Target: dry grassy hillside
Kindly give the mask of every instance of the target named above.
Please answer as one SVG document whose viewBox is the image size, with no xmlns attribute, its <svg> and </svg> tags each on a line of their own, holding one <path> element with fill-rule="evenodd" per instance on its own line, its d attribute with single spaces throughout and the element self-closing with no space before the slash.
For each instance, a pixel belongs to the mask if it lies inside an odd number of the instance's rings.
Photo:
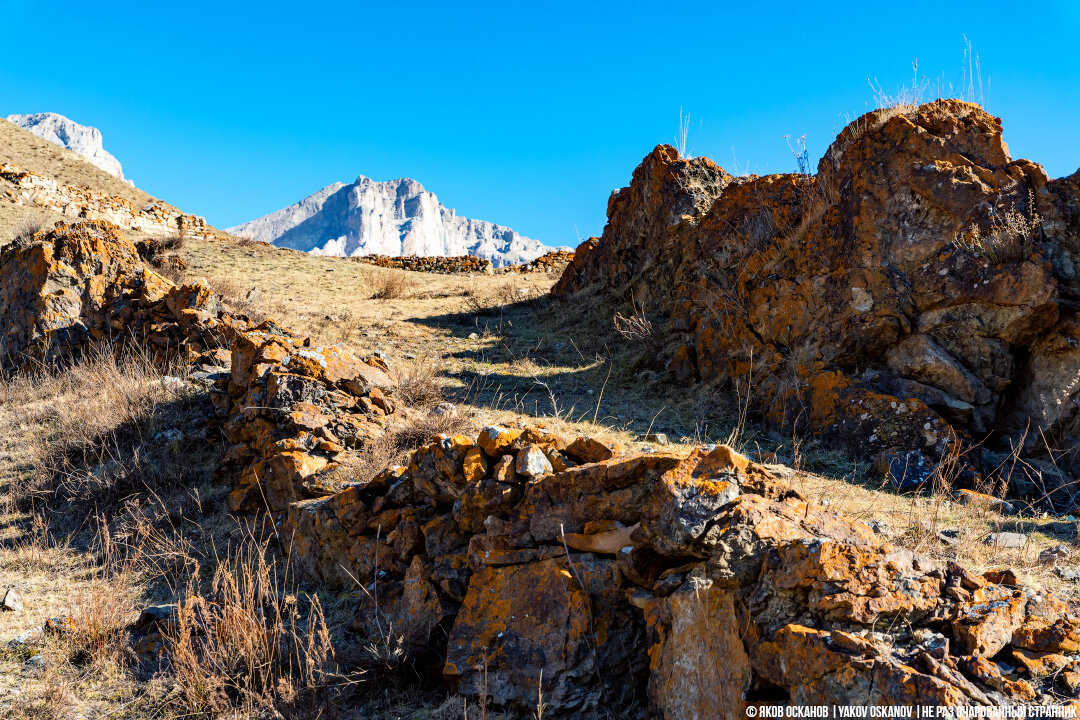
<svg viewBox="0 0 1080 720">
<path fill-rule="evenodd" d="M 65 184 L 86 186 L 99 193 L 121 197 L 139 205 L 157 200 L 152 196 L 98 168 L 79 155 L 38 137 L 0 117 L 0 162 L 10 163 Z"/>
<path fill-rule="evenodd" d="M 40 138 L 0 117 L 0 164 L 9 163 L 39 175 L 53 179 L 64 185 L 83 186 L 99 194 L 119 197 L 141 207 L 149 203 L 162 201 L 98 168 L 79 155 Z M 7 242 L 10 237 L 28 224 L 37 226 L 63 219 L 59 213 L 0 200 L 0 243 Z M 173 209 L 168 203 L 161 203 Z"/>
</svg>

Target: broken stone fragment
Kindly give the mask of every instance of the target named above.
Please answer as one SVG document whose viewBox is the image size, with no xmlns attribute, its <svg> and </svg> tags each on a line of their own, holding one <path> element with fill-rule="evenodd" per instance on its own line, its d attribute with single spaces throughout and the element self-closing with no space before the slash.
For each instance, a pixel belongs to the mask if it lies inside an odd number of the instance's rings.
<svg viewBox="0 0 1080 720">
<path fill-rule="evenodd" d="M 521 430 L 515 429 L 510 429 L 500 426 L 490 426 L 483 429 L 477 439 L 477 443 L 490 458 L 496 459 L 509 452 L 513 444 L 521 434 Z"/>
<path fill-rule="evenodd" d="M 566 447 L 565 453 L 579 462 L 586 463 L 594 463 L 609 460 L 625 450 L 620 444 L 613 442 L 604 442 L 598 439 L 590 437 L 578 437 Z"/>
<path fill-rule="evenodd" d="M 532 479 L 552 473 L 554 468 L 543 451 L 538 445 L 529 445 L 518 453 L 516 461 L 515 471 L 521 476 Z"/>
<path fill-rule="evenodd" d="M 1022 533 L 1008 532 L 990 533 L 984 540 L 985 544 L 1001 548 L 1018 549 L 1025 547 L 1028 541 L 1028 536 Z"/>
<path fill-rule="evenodd" d="M 746 626 L 739 620 L 738 601 L 733 591 L 705 581 L 700 583 L 687 583 L 663 599 L 655 599 L 645 607 L 652 671 L 649 677 L 649 705 L 653 716 L 667 720 L 707 720 L 718 717 L 745 717 L 745 698 L 753 674 L 738 628 Z"/>
<path fill-rule="evenodd" d="M 22 612 L 24 606 L 21 598 L 14 588 L 9 588 L 4 594 L 2 600 L 0 600 L 0 611 Z"/>
<path fill-rule="evenodd" d="M 979 590 L 975 600 L 960 605 L 952 625 L 953 633 L 959 648 L 963 653 L 990 657 L 995 655 L 1011 641 L 1014 633 L 1023 623 L 1026 600 L 1024 592 L 1003 587 L 990 587 Z"/>
</svg>

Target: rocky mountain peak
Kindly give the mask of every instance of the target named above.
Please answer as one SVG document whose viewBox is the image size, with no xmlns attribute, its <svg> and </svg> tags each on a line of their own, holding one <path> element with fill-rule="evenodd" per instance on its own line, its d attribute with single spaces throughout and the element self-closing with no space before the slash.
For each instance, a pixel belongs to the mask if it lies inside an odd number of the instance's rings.
<svg viewBox="0 0 1080 720">
<path fill-rule="evenodd" d="M 104 149 L 101 131 L 96 128 L 79 124 L 60 114 L 50 112 L 29 114 L 14 114 L 7 116 L 7 120 L 41 138 L 72 151 L 86 158 L 90 163 L 120 179 L 124 178 L 121 164 L 115 157 Z"/>
<path fill-rule="evenodd" d="M 425 189 L 421 183 L 411 178 L 379 181 L 360 175 L 352 184 L 334 183 L 288 207 L 226 230 L 233 234 L 319 255 L 358 256 L 375 254 L 393 256 L 451 256 L 470 255 L 490 260 L 495 267 L 528 262 L 550 250 L 541 242 L 524 237 L 512 229 L 492 223 L 458 216 L 454 209 L 443 206 L 435 194 Z"/>
</svg>

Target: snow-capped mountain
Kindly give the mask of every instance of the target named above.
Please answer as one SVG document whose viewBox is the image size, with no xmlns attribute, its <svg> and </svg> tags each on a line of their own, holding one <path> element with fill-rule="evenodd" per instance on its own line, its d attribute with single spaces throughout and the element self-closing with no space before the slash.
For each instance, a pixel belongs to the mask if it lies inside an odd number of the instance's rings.
<svg viewBox="0 0 1080 720">
<path fill-rule="evenodd" d="M 353 184 L 335 183 L 288 207 L 227 230 L 233 234 L 319 255 L 352 256 L 372 254 L 390 255 L 447 256 L 471 255 L 488 259 L 497 267 L 530 261 L 551 249 L 539 242 L 522 236 L 512 229 L 487 222 L 457 216 L 454 210 L 441 205 L 436 196 L 416 181 L 408 178 L 380 182 L 360 175 Z"/>
<path fill-rule="evenodd" d="M 101 132 L 97 128 L 81 125 L 58 113 L 10 114 L 6 119 L 14 124 L 27 130 L 37 136 L 81 155 L 94 165 L 122 180 L 124 179 L 121 163 L 116 158 L 104 149 Z"/>
</svg>

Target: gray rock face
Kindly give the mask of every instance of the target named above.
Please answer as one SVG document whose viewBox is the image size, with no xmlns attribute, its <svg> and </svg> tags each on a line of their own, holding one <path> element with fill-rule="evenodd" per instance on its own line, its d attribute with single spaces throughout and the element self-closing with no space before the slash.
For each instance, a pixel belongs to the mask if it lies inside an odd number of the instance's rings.
<svg viewBox="0 0 1080 720">
<path fill-rule="evenodd" d="M 97 128 L 81 125 L 59 114 L 48 112 L 44 113 L 8 115 L 7 120 L 41 138 L 81 155 L 94 165 L 120 179 L 124 179 L 122 167 L 119 161 L 103 148 L 102 135 Z"/>
<path fill-rule="evenodd" d="M 538 241 L 523 237 L 512 229 L 487 222 L 457 216 L 454 210 L 440 204 L 435 194 L 428 191 L 418 182 L 407 178 L 382 182 L 361 176 L 352 184 L 334 183 L 291 206 L 227 230 L 233 234 L 319 255 L 354 256 L 373 254 L 389 255 L 450 256 L 470 255 L 488 259 L 497 267 L 530 261 L 551 249 Z"/>
</svg>

